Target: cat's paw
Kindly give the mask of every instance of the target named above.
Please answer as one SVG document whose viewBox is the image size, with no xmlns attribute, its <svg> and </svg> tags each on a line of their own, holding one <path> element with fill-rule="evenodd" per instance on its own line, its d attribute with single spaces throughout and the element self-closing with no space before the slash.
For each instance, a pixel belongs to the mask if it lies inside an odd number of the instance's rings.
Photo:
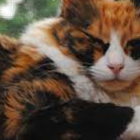
<svg viewBox="0 0 140 140">
<path fill-rule="evenodd" d="M 140 106 L 139 106 L 135 108 L 134 111 L 134 118 L 133 116 L 132 120 L 128 125 L 126 130 L 121 136 L 121 140 L 140 140 Z"/>
</svg>

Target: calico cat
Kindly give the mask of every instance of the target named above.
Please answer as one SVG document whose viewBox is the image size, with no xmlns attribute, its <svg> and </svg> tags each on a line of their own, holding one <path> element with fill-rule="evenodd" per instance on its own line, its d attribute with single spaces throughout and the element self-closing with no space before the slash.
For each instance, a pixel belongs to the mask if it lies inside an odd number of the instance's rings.
<svg viewBox="0 0 140 140">
<path fill-rule="evenodd" d="M 60 16 L 54 18 L 46 19 L 30 25 L 18 41 L 4 36 L 0 36 L 0 86 L 1 93 L 0 98 L 0 139 L 3 140 L 79 140 L 116 140 L 120 135 L 122 139 L 130 140 L 133 139 L 137 140 L 140 139 L 140 107 L 135 107 L 140 103 L 132 104 L 131 100 L 138 99 L 139 94 L 134 94 L 135 88 L 138 92 L 138 78 L 140 74 L 139 69 L 139 13 L 139 1 L 130 2 L 126 0 L 117 2 L 106 0 L 63 0 L 62 12 Z M 120 105 L 127 105 L 130 107 L 123 107 L 110 104 L 110 102 Z M 126 103 L 122 98 L 121 96 L 124 96 Z M 115 97 L 119 94 L 120 98 Z"/>
<path fill-rule="evenodd" d="M 139 14 L 139 3 L 134 1 L 124 0 L 120 1 L 100 0 L 88 0 L 85 2 L 78 0 L 64 0 L 62 8 L 61 16 L 56 18 L 46 19 L 30 25 L 22 36 L 20 41 L 28 45 L 33 45 L 37 50 L 40 54 L 48 56 L 55 64 L 58 71 L 68 76 L 71 82 L 74 83 L 74 87 L 77 93 L 76 95 L 80 98 L 97 102 L 112 102 L 120 105 L 135 106 L 140 105 L 140 83 L 139 79 L 140 73 L 140 65 L 139 61 L 140 57 L 140 52 L 139 46 L 140 42 L 139 35 L 140 37 Z"/>
<path fill-rule="evenodd" d="M 120 135 L 124 140 L 129 134 L 129 138 L 139 138 L 139 127 L 140 121 L 139 117 L 140 111 L 140 107 L 136 107 L 135 109 L 128 107 L 122 107 L 116 106 L 110 103 L 95 103 L 88 101 L 80 99 L 76 96 L 75 84 L 70 80 L 68 76 L 60 72 L 57 68 L 54 62 L 47 56 L 43 55 L 38 52 L 34 46 L 28 46 L 12 38 L 6 36 L 0 35 L 0 81 L 0 92 L 1 90 L 0 99 L 0 140 L 47 140 L 116 140 Z M 133 129 L 138 127 L 138 129 L 134 130 Z"/>
</svg>

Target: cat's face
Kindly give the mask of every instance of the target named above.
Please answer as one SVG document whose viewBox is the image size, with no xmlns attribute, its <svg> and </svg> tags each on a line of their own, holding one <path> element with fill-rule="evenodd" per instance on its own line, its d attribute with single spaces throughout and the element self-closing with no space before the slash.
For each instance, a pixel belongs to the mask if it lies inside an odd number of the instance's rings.
<svg viewBox="0 0 140 140">
<path fill-rule="evenodd" d="M 64 6 L 62 15 L 74 25 L 76 29 L 68 33 L 67 37 L 71 42 L 70 48 L 73 53 L 76 54 L 79 59 L 90 73 L 93 77 L 96 82 L 105 89 L 111 91 L 117 91 L 122 90 L 128 87 L 140 78 L 140 19 L 139 15 L 140 15 L 138 7 L 134 6 L 140 4 L 135 1 L 135 4 L 127 0 L 117 2 L 109 0 L 64 0 Z"/>
</svg>

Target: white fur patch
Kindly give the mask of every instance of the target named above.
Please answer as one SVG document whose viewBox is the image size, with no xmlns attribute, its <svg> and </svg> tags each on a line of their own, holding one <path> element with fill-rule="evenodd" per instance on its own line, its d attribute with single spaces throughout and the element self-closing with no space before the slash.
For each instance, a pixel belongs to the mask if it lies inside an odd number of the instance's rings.
<svg viewBox="0 0 140 140">
<path fill-rule="evenodd" d="M 135 108 L 135 113 L 131 123 L 129 124 L 125 132 L 124 131 L 124 135 L 123 133 L 121 137 L 122 139 L 123 140 L 140 140 L 140 107 L 139 106 Z"/>
<path fill-rule="evenodd" d="M 43 21 L 39 22 L 29 26 L 27 29 L 27 31 L 22 35 L 21 40 L 24 43 L 28 45 L 32 45 L 36 47 L 40 53 L 45 55 L 52 59 L 54 61 L 58 71 L 65 74 L 70 77 L 71 81 L 74 82 L 74 86 L 78 96 L 79 97 L 83 99 L 88 100 L 99 102 L 102 102 L 100 101 L 104 100 L 104 102 L 108 101 L 108 96 L 101 92 L 99 94 L 95 89 L 92 81 L 85 75 L 79 72 L 79 68 L 81 68 L 81 67 L 80 63 L 79 63 L 73 59 L 65 55 L 56 47 L 51 44 L 49 38 L 49 34 L 46 33 L 46 30 L 44 33 L 41 29 L 40 31 L 40 28 L 45 27 L 45 29 L 50 28 L 55 23 L 59 22 L 62 19 L 58 19 L 54 18 L 55 19 L 47 19 Z M 47 39 L 48 37 L 48 41 Z"/>
<path fill-rule="evenodd" d="M 108 62 L 108 65 L 111 65 L 124 64 L 124 61 L 125 55 L 120 43 L 120 38 L 119 34 L 114 31 L 112 31 L 111 34 L 110 46 L 106 54 L 106 57 L 108 58 L 106 58 Z"/>
</svg>

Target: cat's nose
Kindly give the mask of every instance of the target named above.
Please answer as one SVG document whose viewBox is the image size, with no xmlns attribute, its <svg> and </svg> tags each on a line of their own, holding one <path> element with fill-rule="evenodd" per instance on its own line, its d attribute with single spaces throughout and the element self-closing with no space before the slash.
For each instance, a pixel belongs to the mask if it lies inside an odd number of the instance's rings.
<svg viewBox="0 0 140 140">
<path fill-rule="evenodd" d="M 124 67 L 124 65 L 122 64 L 112 64 L 108 65 L 108 68 L 116 75 L 118 75 Z"/>
</svg>

